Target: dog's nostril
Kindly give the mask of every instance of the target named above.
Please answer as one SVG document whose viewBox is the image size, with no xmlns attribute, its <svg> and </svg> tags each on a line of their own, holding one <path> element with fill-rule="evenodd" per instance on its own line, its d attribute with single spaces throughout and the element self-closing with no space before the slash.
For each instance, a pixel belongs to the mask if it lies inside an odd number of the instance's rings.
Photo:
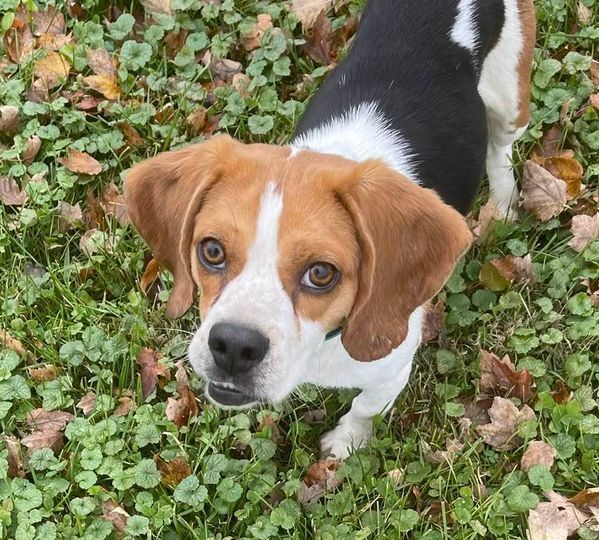
<svg viewBox="0 0 599 540">
<path fill-rule="evenodd" d="M 240 355 L 242 360 L 255 360 L 256 358 L 256 351 L 253 349 L 246 347 L 242 349 Z"/>
<path fill-rule="evenodd" d="M 224 341 L 220 340 L 213 340 L 211 344 L 211 348 L 214 352 L 221 353 L 225 353 L 227 349 L 226 343 Z"/>
</svg>

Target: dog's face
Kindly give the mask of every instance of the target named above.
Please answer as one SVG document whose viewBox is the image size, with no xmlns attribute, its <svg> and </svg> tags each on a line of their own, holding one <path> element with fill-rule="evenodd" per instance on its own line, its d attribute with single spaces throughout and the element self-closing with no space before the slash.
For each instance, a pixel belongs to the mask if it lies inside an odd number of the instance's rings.
<svg viewBox="0 0 599 540">
<path fill-rule="evenodd" d="M 378 162 L 357 163 L 335 156 L 304 151 L 293 154 L 290 148 L 271 145 L 245 145 L 226 137 L 217 137 L 205 143 L 160 155 L 133 167 L 125 183 L 130 218 L 151 247 L 156 258 L 174 273 L 174 287 L 166 309 L 168 317 L 180 317 L 192 305 L 196 288 L 200 291 L 200 311 L 202 323 L 192 339 L 188 355 L 193 366 L 207 381 L 207 395 L 220 405 L 238 407 L 261 401 L 279 401 L 308 377 L 312 359 L 328 333 L 343 326 L 342 343 L 354 359 L 367 362 L 386 356 L 405 339 L 409 315 L 440 289 L 469 243 L 471 236 L 462 217 L 440 200 L 436 194 L 415 184 Z"/>
</svg>

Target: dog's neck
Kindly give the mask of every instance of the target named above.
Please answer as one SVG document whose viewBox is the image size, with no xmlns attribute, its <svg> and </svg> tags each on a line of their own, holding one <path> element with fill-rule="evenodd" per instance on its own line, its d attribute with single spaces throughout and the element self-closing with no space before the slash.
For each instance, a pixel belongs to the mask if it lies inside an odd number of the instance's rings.
<svg viewBox="0 0 599 540">
<path fill-rule="evenodd" d="M 292 156 L 297 152 L 303 150 L 309 150 L 323 153 L 339 155 L 348 159 L 360 162 L 370 159 L 380 159 L 395 170 L 418 183 L 415 164 L 416 156 L 399 131 L 392 129 L 382 113 L 377 108 L 376 103 L 368 102 L 352 108 L 340 117 L 334 117 L 328 120 L 318 127 L 299 134 L 291 142 Z"/>
</svg>

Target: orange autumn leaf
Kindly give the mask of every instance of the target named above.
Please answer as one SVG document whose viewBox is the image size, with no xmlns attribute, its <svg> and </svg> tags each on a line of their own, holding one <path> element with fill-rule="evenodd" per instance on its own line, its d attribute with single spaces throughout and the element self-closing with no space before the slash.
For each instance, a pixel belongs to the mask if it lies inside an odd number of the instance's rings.
<svg viewBox="0 0 599 540">
<path fill-rule="evenodd" d="M 74 149 L 70 149 L 66 157 L 59 159 L 60 162 L 68 169 L 73 172 L 82 174 L 95 175 L 99 174 L 102 170 L 102 165 L 94 158 L 88 154 Z"/>
<path fill-rule="evenodd" d="M 481 360 L 480 364 L 481 374 L 481 380 L 480 382 L 481 390 L 491 395 L 498 394 L 504 397 L 517 397 L 520 401 L 525 402 L 529 401 L 533 395 L 533 381 L 531 373 L 525 369 L 517 371 L 507 355 L 501 359 L 494 353 L 481 349 Z"/>
<path fill-rule="evenodd" d="M 147 265 L 142 276 L 140 283 L 140 287 L 143 293 L 146 294 L 151 285 L 155 282 L 158 277 L 158 275 L 162 269 L 161 265 L 156 259 L 152 258 Z"/>
<path fill-rule="evenodd" d="M 161 479 L 163 483 L 171 487 L 175 487 L 185 478 L 191 474 L 191 469 L 185 457 L 179 456 L 172 460 L 173 461 L 166 462 L 158 457 L 155 460 L 157 467 L 161 474 Z"/>
<path fill-rule="evenodd" d="M 164 382 L 168 382 L 171 378 L 170 369 L 158 361 L 163 357 L 160 353 L 144 347 L 137 356 L 136 362 L 140 369 L 142 389 L 142 395 L 144 400 L 155 391 L 159 379 Z"/>
<path fill-rule="evenodd" d="M 106 99 L 113 100 L 117 100 L 120 96 L 120 90 L 116 76 L 102 75 L 91 75 L 83 78 L 83 80 L 90 88 L 103 95 Z"/>
<path fill-rule="evenodd" d="M 582 176 L 584 172 L 582 165 L 572 157 L 557 156 L 546 158 L 542 166 L 549 171 L 553 176 L 565 182 L 567 189 L 567 198 L 570 199 L 574 198 L 580 193 Z"/>
<path fill-rule="evenodd" d="M 34 64 L 33 73 L 41 83 L 42 88 L 46 89 L 51 89 L 65 81 L 69 74 L 71 67 L 61 54 L 55 51 L 47 51 L 45 57 L 39 60 Z"/>
</svg>

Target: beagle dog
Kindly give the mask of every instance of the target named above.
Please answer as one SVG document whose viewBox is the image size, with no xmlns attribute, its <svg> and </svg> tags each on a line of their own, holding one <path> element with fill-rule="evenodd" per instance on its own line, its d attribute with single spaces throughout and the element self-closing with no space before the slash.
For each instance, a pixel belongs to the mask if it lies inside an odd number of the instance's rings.
<svg viewBox="0 0 599 540">
<path fill-rule="evenodd" d="M 513 209 L 517 192 L 511 165 L 512 146 L 527 127 L 529 108 L 529 83 L 535 35 L 534 0 L 371 0 L 364 12 L 355 40 L 346 58 L 333 71 L 308 106 L 289 145 L 243 144 L 227 136 L 216 136 L 203 143 L 164 153 L 135 165 L 127 176 L 125 186 L 130 218 L 157 258 L 175 277 L 165 314 L 174 319 L 189 310 L 198 289 L 201 322 L 189 346 L 189 361 L 206 382 L 206 396 L 218 406 L 240 408 L 263 402 L 279 402 L 302 383 L 362 390 L 335 429 L 322 436 L 322 454 L 342 458 L 372 437 L 372 416 L 388 411 L 406 384 L 421 337 L 424 305 L 440 290 L 472 239 L 463 216 L 473 201 L 486 167 L 492 200 L 506 218 Z"/>
</svg>

